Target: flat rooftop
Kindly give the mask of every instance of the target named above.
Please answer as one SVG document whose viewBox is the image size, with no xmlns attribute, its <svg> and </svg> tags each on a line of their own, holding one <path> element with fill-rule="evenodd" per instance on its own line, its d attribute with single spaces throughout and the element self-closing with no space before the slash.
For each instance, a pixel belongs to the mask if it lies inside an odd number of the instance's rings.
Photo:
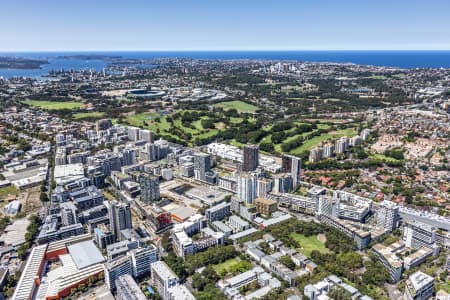
<svg viewBox="0 0 450 300">
<path fill-rule="evenodd" d="M 89 266 L 103 262 L 105 260 L 100 251 L 91 240 L 87 240 L 89 241 L 84 241 L 79 243 L 73 244 L 68 246 L 68 250 L 72 257 L 72 258 L 78 269 L 82 269 Z"/>
</svg>

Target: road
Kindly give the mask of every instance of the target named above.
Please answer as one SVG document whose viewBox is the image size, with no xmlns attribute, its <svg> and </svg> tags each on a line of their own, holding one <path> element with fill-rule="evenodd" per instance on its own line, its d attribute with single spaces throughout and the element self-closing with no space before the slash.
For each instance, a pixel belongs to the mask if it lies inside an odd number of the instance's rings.
<svg viewBox="0 0 450 300">
<path fill-rule="evenodd" d="M 397 289 L 396 285 L 388 284 L 386 282 L 385 287 L 387 289 L 389 297 L 389 299 L 396 300 L 404 299 L 403 298 L 403 294 Z"/>
</svg>

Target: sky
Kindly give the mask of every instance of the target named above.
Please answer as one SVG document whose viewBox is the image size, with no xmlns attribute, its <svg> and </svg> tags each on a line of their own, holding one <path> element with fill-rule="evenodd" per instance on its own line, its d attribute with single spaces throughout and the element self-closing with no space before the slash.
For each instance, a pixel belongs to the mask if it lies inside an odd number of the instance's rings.
<svg viewBox="0 0 450 300">
<path fill-rule="evenodd" d="M 133 50 L 140 51 L 183 50 L 450 50 L 450 0 L 238 0 L 49 0 L 0 0 L 0 51 L 105 51 Z"/>
</svg>

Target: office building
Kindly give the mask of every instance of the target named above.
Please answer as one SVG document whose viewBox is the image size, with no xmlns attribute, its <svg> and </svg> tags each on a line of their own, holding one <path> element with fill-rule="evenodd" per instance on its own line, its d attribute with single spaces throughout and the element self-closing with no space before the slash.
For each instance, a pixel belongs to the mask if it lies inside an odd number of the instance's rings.
<svg viewBox="0 0 450 300">
<path fill-rule="evenodd" d="M 144 173 L 139 175 L 139 179 L 141 192 L 141 199 L 144 203 L 148 203 L 152 202 L 157 201 L 160 199 L 159 177 L 153 175 L 145 174 Z"/>
<path fill-rule="evenodd" d="M 259 147 L 256 145 L 245 145 L 243 149 L 243 156 L 242 171 L 246 172 L 250 172 L 254 171 L 258 167 L 259 161 Z"/>
<path fill-rule="evenodd" d="M 157 261 L 151 265 L 151 280 L 152 284 L 160 295 L 161 295 L 163 299 L 169 299 L 169 289 L 177 285 L 178 285 L 178 278 L 174 272 L 162 261 Z"/>
<path fill-rule="evenodd" d="M 123 203 L 116 201 L 107 203 L 109 204 L 108 211 L 109 209 L 109 217 L 111 230 L 116 240 L 120 240 L 121 234 L 120 236 L 120 231 L 126 229 L 131 229 L 132 227 L 131 209 L 129 204 Z"/>
<path fill-rule="evenodd" d="M 396 204 L 392 202 L 386 201 L 384 201 L 380 203 L 376 212 L 376 223 L 378 227 L 383 228 L 390 232 L 396 229 L 398 225 L 399 219 L 399 210 Z"/>
<path fill-rule="evenodd" d="M 300 184 L 301 178 L 301 158 L 292 155 L 288 155 L 284 154 L 282 158 L 282 172 L 289 173 L 291 174 L 293 181 L 293 188 L 295 189 Z"/>
<path fill-rule="evenodd" d="M 433 296 L 434 288 L 434 278 L 420 271 L 417 271 L 411 275 L 406 282 L 405 289 L 404 298 L 407 300 L 425 300 L 429 299 Z"/>
</svg>

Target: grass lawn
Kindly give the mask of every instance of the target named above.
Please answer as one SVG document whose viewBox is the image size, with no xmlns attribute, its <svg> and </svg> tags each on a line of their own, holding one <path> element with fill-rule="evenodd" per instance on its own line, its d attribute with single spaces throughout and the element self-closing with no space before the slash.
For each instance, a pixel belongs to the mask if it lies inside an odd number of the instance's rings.
<svg viewBox="0 0 450 300">
<path fill-rule="evenodd" d="M 243 118 L 239 117 L 230 117 L 230 122 L 234 124 L 237 124 L 242 122 L 243 120 Z"/>
<path fill-rule="evenodd" d="M 115 196 L 110 193 L 109 191 L 103 190 L 103 194 L 108 201 L 112 201 L 115 200 Z"/>
<path fill-rule="evenodd" d="M 236 101 L 221 102 L 214 105 L 215 106 L 224 108 L 225 110 L 230 109 L 235 109 L 240 113 L 255 113 L 258 108 L 258 107 L 251 104 L 245 103 L 246 102 L 236 100 Z"/>
<path fill-rule="evenodd" d="M 436 283 L 436 289 L 437 291 L 441 289 L 448 293 L 450 293 L 450 283 L 444 284 L 446 283 Z"/>
<path fill-rule="evenodd" d="M 241 148 L 243 147 L 243 144 L 239 142 L 234 139 L 228 142 L 230 143 L 228 144 Z"/>
<path fill-rule="evenodd" d="M 382 154 L 374 154 L 369 156 L 370 159 L 375 159 L 380 160 L 384 162 L 398 162 L 400 161 L 396 159 L 391 157 L 386 156 Z"/>
<path fill-rule="evenodd" d="M 73 118 L 76 119 L 95 118 L 98 118 L 103 117 L 105 113 L 103 112 L 87 112 L 83 113 L 77 113 L 73 115 Z"/>
<path fill-rule="evenodd" d="M 314 137 L 311 139 L 305 141 L 302 146 L 296 148 L 291 151 L 292 154 L 300 154 L 305 151 L 309 150 L 312 148 L 325 141 L 333 138 L 337 138 L 345 136 L 351 137 L 356 134 L 356 130 L 351 128 L 340 130 L 337 131 L 324 134 Z"/>
<path fill-rule="evenodd" d="M 386 76 L 380 75 L 374 75 L 367 78 L 378 80 L 386 80 L 387 78 Z"/>
<path fill-rule="evenodd" d="M 140 126 L 144 125 L 143 124 L 143 121 L 150 121 L 158 117 L 159 117 L 159 115 L 155 113 L 139 113 L 141 114 L 136 114 L 127 116 L 127 121 L 131 124 L 135 126 L 139 125 Z"/>
<path fill-rule="evenodd" d="M 300 252 L 308 257 L 310 257 L 311 253 L 313 250 L 317 250 L 323 253 L 329 252 L 329 251 L 322 242 L 318 240 L 316 235 L 311 236 L 307 237 L 301 234 L 295 233 L 291 233 L 292 238 L 294 238 L 301 246 L 301 248 L 297 249 Z"/>
<path fill-rule="evenodd" d="M 231 258 L 233 259 L 229 259 L 222 263 L 214 265 L 212 265 L 213 269 L 219 274 L 220 272 L 224 270 L 228 270 L 231 266 L 236 265 L 239 261 L 235 258 Z"/>
<path fill-rule="evenodd" d="M 193 122 L 192 125 L 194 125 L 194 129 L 187 127 L 183 126 L 181 121 L 180 119 L 176 119 L 175 121 L 174 119 L 174 125 L 177 127 L 181 129 L 185 132 L 190 133 L 194 135 L 199 133 L 200 130 L 203 130 L 203 126 L 202 128 L 201 125 L 200 120 L 199 122 L 198 120 L 199 124 L 193 124 L 197 122 L 197 121 Z"/>
<path fill-rule="evenodd" d="M 78 109 L 84 106 L 84 103 L 71 101 L 67 102 L 46 101 L 34 100 L 27 100 L 23 101 L 23 103 L 28 105 L 42 109 L 51 110 L 73 109 Z"/>
<path fill-rule="evenodd" d="M 142 128 L 146 128 L 154 131 L 158 128 L 162 131 L 167 131 L 170 127 L 171 126 L 167 121 L 166 116 L 159 117 L 159 114 L 153 113 L 141 113 L 139 114 L 131 115 L 127 116 L 127 121 L 133 126 L 139 127 Z M 160 117 L 160 121 L 156 122 L 153 120 L 157 118 Z M 144 120 L 147 124 L 148 125 L 144 125 Z"/>
<path fill-rule="evenodd" d="M 5 186 L 7 187 L 0 188 L 0 199 L 2 199 L 8 196 L 9 195 L 18 195 L 19 191 L 15 186 L 11 185 L 9 186 Z"/>
</svg>

